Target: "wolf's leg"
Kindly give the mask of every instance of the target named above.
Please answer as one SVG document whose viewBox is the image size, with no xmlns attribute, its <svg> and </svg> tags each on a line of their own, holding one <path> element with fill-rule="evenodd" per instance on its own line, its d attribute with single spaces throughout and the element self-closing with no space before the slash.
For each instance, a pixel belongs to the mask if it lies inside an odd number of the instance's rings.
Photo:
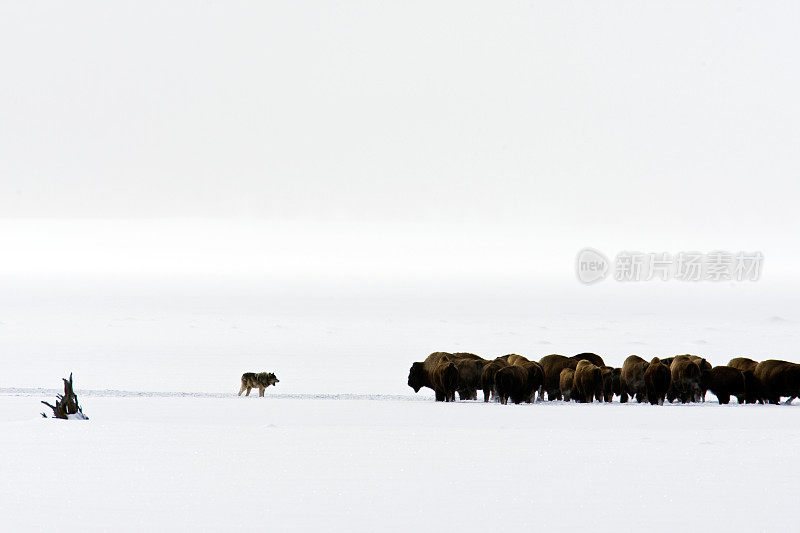
<svg viewBox="0 0 800 533">
<path fill-rule="evenodd" d="M 265 388 L 263 387 L 259 387 L 259 397 L 264 397 L 265 392 Z"/>
<path fill-rule="evenodd" d="M 243 385 L 242 385 L 238 394 L 240 397 L 242 393 L 242 391 L 243 393 L 246 387 Z"/>
<path fill-rule="evenodd" d="M 251 387 L 247 387 L 246 392 L 246 396 L 249 396 L 250 393 L 252 388 Z"/>
</svg>

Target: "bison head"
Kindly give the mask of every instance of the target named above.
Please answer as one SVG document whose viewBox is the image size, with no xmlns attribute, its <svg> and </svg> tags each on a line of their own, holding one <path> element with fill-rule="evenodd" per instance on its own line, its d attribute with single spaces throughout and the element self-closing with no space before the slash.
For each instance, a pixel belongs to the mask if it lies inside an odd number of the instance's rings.
<svg viewBox="0 0 800 533">
<path fill-rule="evenodd" d="M 411 367 L 408 378 L 408 385 L 417 393 L 422 387 L 427 385 L 427 381 L 426 376 L 422 362 L 414 362 Z"/>
</svg>

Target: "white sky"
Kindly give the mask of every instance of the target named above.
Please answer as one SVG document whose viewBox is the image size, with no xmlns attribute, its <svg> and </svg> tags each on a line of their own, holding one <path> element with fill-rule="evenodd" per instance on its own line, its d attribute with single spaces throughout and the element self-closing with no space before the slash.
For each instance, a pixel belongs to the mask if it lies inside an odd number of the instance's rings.
<svg viewBox="0 0 800 533">
<path fill-rule="evenodd" d="M 445 241 L 467 255 L 483 251 L 460 233 L 460 223 L 514 243 L 519 248 L 547 243 L 539 263 L 556 250 L 569 261 L 581 246 L 595 246 L 605 251 L 762 250 L 768 259 L 788 269 L 797 251 L 797 179 L 800 174 L 800 31 L 800 6 L 794 2 L 336 2 L 290 1 L 284 2 L 4 3 L 0 16 L 0 217 L 95 218 L 227 217 L 302 224 L 308 235 L 336 223 L 364 232 L 395 234 L 410 224 L 426 236 L 419 255 Z M 57 240 L 79 257 L 80 238 L 39 228 L 25 247 L 43 254 Z M 122 231 L 120 248 L 143 247 L 158 254 L 161 244 Z M 27 237 L 6 225 L 5 242 Z M 387 244 L 380 260 L 390 262 L 396 247 Z M 224 230 L 216 239 L 233 247 Z"/>
</svg>

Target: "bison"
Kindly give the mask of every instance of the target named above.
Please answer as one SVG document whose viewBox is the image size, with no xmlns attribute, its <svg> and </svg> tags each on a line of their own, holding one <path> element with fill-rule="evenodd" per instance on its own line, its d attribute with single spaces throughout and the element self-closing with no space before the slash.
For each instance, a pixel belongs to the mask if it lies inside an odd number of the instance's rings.
<svg viewBox="0 0 800 533">
<path fill-rule="evenodd" d="M 423 387 L 428 387 L 434 390 L 436 401 L 455 401 L 455 392 L 458 386 L 458 370 L 451 359 L 452 355 L 446 352 L 433 352 L 422 362 L 416 362 L 412 364 L 408 379 L 408 384 L 416 393 Z M 447 364 L 439 365 L 443 362 Z"/>
<path fill-rule="evenodd" d="M 560 390 L 560 383 L 559 383 L 561 371 L 565 368 L 569 368 L 574 369 L 577 364 L 574 360 L 565 356 L 557 354 L 553 354 L 542 357 L 539 362 L 544 372 L 544 378 L 543 389 L 547 394 L 547 400 L 550 401 L 562 398 Z"/>
<path fill-rule="evenodd" d="M 667 393 L 670 386 L 671 376 L 670 369 L 665 365 L 661 361 L 658 357 L 654 357 L 648 365 L 644 373 L 645 388 L 647 399 L 651 405 L 663 405 Z"/>
<path fill-rule="evenodd" d="M 774 404 L 779 404 L 781 397 L 788 397 L 787 403 L 791 403 L 794 398 L 800 396 L 800 364 L 779 360 L 769 360 L 760 362 L 756 367 L 754 373 L 761 386 L 761 393 L 767 402 Z"/>
<path fill-rule="evenodd" d="M 603 368 L 605 364 L 601 356 L 594 353 L 585 352 L 572 356 L 570 359 L 576 360 L 576 363 L 582 360 L 586 360 L 597 366 Z"/>
<path fill-rule="evenodd" d="M 532 389 L 532 393 L 531 397 L 525 400 L 529 403 L 533 400 L 533 396 L 537 390 L 541 393 L 544 380 L 544 372 L 542 366 L 537 362 L 529 360 L 523 356 L 514 354 L 508 356 L 508 364 L 515 366 L 519 366 L 526 369 L 528 372 L 529 385 Z"/>
<path fill-rule="evenodd" d="M 719 404 L 729 404 L 731 394 L 742 398 L 746 395 L 747 385 L 744 374 L 741 370 L 730 366 L 718 366 L 711 369 L 710 376 L 709 389 L 717 398 Z"/>
<path fill-rule="evenodd" d="M 689 356 L 681 355 L 674 358 L 670 367 L 671 375 L 671 385 L 667 395 L 670 402 L 677 399 L 684 403 L 695 401 L 700 401 L 701 391 L 701 370 L 697 363 Z"/>
<path fill-rule="evenodd" d="M 704 402 L 706 393 L 709 388 L 710 380 L 710 373 L 712 369 L 712 365 L 704 358 L 700 356 L 686 354 L 698 367 L 700 370 L 700 385 L 699 400 Z"/>
<path fill-rule="evenodd" d="M 561 372 L 559 379 L 559 390 L 564 401 L 569 401 L 573 397 L 574 385 L 574 377 L 575 371 L 570 368 L 564 368 Z"/>
<path fill-rule="evenodd" d="M 603 394 L 605 402 L 612 402 L 615 394 L 620 396 L 620 377 L 621 369 L 608 366 L 601 367 L 603 378 Z"/>
<path fill-rule="evenodd" d="M 483 366 L 481 374 L 481 386 L 484 396 L 484 401 L 488 403 L 493 394 L 496 398 L 495 381 L 496 372 L 508 365 L 508 356 L 499 357 L 489 362 Z"/>
<path fill-rule="evenodd" d="M 649 363 L 642 358 L 636 355 L 630 355 L 624 362 L 621 369 L 620 378 L 620 402 L 625 404 L 628 400 L 628 396 L 636 398 L 637 402 L 642 403 L 646 397 L 646 389 L 644 375 Z"/>
<path fill-rule="evenodd" d="M 529 370 L 521 366 L 510 365 L 499 370 L 495 376 L 495 385 L 498 398 L 501 404 L 506 405 L 510 398 L 514 404 L 518 404 L 524 401 L 529 401 L 535 390 L 529 379 Z"/>
<path fill-rule="evenodd" d="M 758 362 L 749 358 L 742 357 L 738 357 L 730 360 L 727 366 L 737 369 L 741 371 L 755 371 L 755 369 L 758 364 Z"/>
<path fill-rule="evenodd" d="M 436 401 L 455 402 L 455 395 L 459 381 L 459 375 L 458 370 L 454 362 L 447 356 L 441 358 L 432 371 L 431 379 L 435 395 Z"/>
<path fill-rule="evenodd" d="M 601 368 L 587 360 L 580 360 L 577 364 L 574 374 L 574 389 L 577 394 L 577 398 L 580 403 L 590 403 L 595 399 L 602 402 L 603 382 Z"/>
<path fill-rule="evenodd" d="M 451 357 L 458 371 L 459 377 L 457 388 L 460 400 L 477 400 L 477 389 L 481 387 L 481 375 L 484 364 L 483 360 L 477 360 L 469 358 L 459 357 L 456 353 Z"/>
</svg>

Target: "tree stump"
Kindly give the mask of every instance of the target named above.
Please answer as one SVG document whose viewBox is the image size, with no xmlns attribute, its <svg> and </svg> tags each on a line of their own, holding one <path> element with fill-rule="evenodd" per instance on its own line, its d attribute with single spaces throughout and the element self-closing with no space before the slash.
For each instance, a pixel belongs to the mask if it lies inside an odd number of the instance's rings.
<svg viewBox="0 0 800 533">
<path fill-rule="evenodd" d="M 55 406 L 45 401 L 40 402 L 50 407 L 53 411 L 53 418 L 87 420 L 89 418 L 82 413 L 82 408 L 79 406 L 77 397 L 74 392 L 73 387 L 73 377 L 71 372 L 69 380 L 63 378 L 64 386 L 64 395 L 57 395 L 57 401 Z M 46 413 L 41 413 L 43 417 L 47 418 Z"/>
</svg>

